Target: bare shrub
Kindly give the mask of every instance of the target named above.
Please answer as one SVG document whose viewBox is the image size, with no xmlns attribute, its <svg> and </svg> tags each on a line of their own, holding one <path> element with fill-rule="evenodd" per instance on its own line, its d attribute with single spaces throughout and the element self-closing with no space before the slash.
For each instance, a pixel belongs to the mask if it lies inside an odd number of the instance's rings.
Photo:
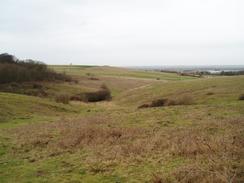
<svg viewBox="0 0 244 183">
<path fill-rule="evenodd" d="M 151 102 L 150 106 L 152 107 L 156 107 L 165 106 L 165 105 L 168 101 L 168 99 L 157 99 L 159 100 L 155 100 Z"/>
<path fill-rule="evenodd" d="M 13 56 L 8 54 L 1 54 L 0 57 L 0 82 L 1 84 L 6 83 L 16 82 L 21 83 L 19 82 L 34 81 L 49 81 L 58 80 L 67 81 L 71 81 L 71 77 L 64 75 L 66 74 L 57 73 L 49 69 L 44 63 L 36 61 L 30 60 L 26 60 L 22 61 L 17 59 Z"/>
<path fill-rule="evenodd" d="M 77 101 L 82 101 L 82 94 L 77 94 L 72 96 L 71 95 L 70 100 Z"/>
<path fill-rule="evenodd" d="M 70 97 L 72 98 L 69 99 L 74 100 L 86 102 L 97 102 L 106 100 L 110 100 L 112 97 L 111 98 L 111 93 L 107 86 L 106 85 L 102 85 L 100 90 L 93 92 L 89 92 L 78 94 Z"/>
<path fill-rule="evenodd" d="M 242 94 L 239 96 L 239 100 L 244 100 L 244 94 Z"/>
<path fill-rule="evenodd" d="M 214 95 L 214 93 L 212 92 L 207 92 L 206 95 Z"/>
<path fill-rule="evenodd" d="M 84 94 L 83 101 L 88 102 L 96 102 L 106 100 L 110 100 L 111 98 L 111 94 L 109 90 L 98 90 L 100 91 L 93 92 L 89 92 Z"/>
<path fill-rule="evenodd" d="M 138 109 L 143 108 L 156 107 L 160 107 L 168 105 L 168 99 L 156 99 L 158 100 L 154 100 L 149 104 L 143 104 L 139 106 L 138 105 Z"/>
<path fill-rule="evenodd" d="M 33 85 L 34 90 L 35 89 L 42 89 L 43 87 L 41 84 L 35 83 Z"/>
<path fill-rule="evenodd" d="M 70 99 L 70 97 L 66 94 L 59 94 L 61 95 L 57 95 L 55 98 L 55 101 L 59 103 L 68 104 Z"/>
<path fill-rule="evenodd" d="M 48 96 L 48 93 L 46 92 L 46 88 L 40 84 L 34 83 L 21 83 L 11 82 L 13 83 L 9 83 L 1 84 L 0 87 L 0 91 L 4 92 L 8 92 L 22 94 L 34 96 L 44 97 Z"/>
<path fill-rule="evenodd" d="M 181 96 L 175 99 L 170 99 L 164 98 L 166 99 L 160 99 L 154 100 L 149 104 L 144 104 L 139 106 L 138 108 L 140 109 L 140 108 L 157 107 L 167 106 L 178 105 L 189 105 L 193 104 L 193 98 L 191 96 L 185 95 L 183 96 Z"/>
<path fill-rule="evenodd" d="M 139 106 L 138 105 L 138 109 L 145 108 L 149 108 L 150 106 L 150 104 L 143 104 Z"/>
<path fill-rule="evenodd" d="M 91 77 L 88 79 L 92 80 L 96 80 L 95 81 L 100 79 L 95 77 Z"/>
</svg>

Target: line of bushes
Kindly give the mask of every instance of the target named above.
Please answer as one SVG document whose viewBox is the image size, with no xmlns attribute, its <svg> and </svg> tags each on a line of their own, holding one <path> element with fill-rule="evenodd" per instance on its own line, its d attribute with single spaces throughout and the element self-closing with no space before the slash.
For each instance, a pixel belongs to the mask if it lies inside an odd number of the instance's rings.
<svg viewBox="0 0 244 183">
<path fill-rule="evenodd" d="M 165 106 L 182 105 L 189 105 L 193 104 L 193 98 L 191 96 L 185 95 L 186 96 L 182 96 L 175 99 L 170 99 L 166 98 L 154 100 L 150 103 L 149 104 L 145 104 L 141 105 L 138 107 L 139 109 L 142 108 L 159 107 Z"/>
<path fill-rule="evenodd" d="M 21 83 L 11 82 L 12 83 L 1 84 L 0 86 L 0 90 L 1 92 L 5 92 L 21 94 L 29 95 L 33 96 L 46 97 L 48 96 L 47 89 L 48 88 L 43 85 L 38 83 L 32 82 Z"/>
<path fill-rule="evenodd" d="M 111 95 L 111 91 L 109 89 L 106 85 L 102 85 L 100 89 L 97 91 L 91 92 L 87 92 L 78 94 L 71 96 L 70 96 L 67 94 L 62 94 L 55 96 L 55 101 L 59 103 L 68 104 L 70 100 L 73 101 L 91 102 L 107 101 L 112 99 Z"/>
<path fill-rule="evenodd" d="M 35 81 L 49 81 L 58 80 L 67 81 L 71 81 L 71 78 L 65 74 L 57 73 L 49 69 L 45 63 L 39 62 L 31 60 L 18 60 L 15 56 L 4 53 L 5 54 L 0 54 L 0 84 L 7 83 L 15 82 L 20 83 L 18 82 Z"/>
</svg>

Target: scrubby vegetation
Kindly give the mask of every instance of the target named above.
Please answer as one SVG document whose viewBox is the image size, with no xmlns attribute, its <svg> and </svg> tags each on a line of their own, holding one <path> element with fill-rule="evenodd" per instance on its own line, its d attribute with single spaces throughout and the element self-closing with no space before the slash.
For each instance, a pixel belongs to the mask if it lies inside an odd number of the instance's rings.
<svg viewBox="0 0 244 183">
<path fill-rule="evenodd" d="M 242 94 L 239 96 L 239 100 L 244 100 L 244 94 Z"/>
<path fill-rule="evenodd" d="M 97 102 L 107 100 L 111 100 L 112 96 L 111 98 L 111 92 L 106 85 L 102 85 L 100 89 L 97 91 L 91 92 L 87 92 L 79 94 L 76 95 L 71 97 L 70 99 L 73 100 L 87 102 Z"/>
<path fill-rule="evenodd" d="M 73 100 L 87 102 L 97 102 L 111 99 L 111 92 L 106 85 L 103 85 L 99 88 L 95 87 L 94 89 L 86 89 L 91 91 L 84 91 L 77 88 L 75 91 L 68 94 L 64 94 L 59 92 L 52 92 L 50 88 L 54 88 L 56 86 L 51 86 L 44 82 L 54 83 L 59 81 L 64 82 L 68 82 L 72 85 L 78 84 L 78 80 L 74 79 L 67 75 L 62 73 L 58 73 L 54 71 L 49 68 L 43 63 L 31 60 L 27 60 L 23 61 L 22 60 L 18 60 L 15 56 L 7 54 L 0 54 L 0 91 L 5 92 L 17 93 L 22 94 L 42 97 L 46 97 L 53 98 L 56 102 L 61 103 L 68 104 L 69 100 Z M 89 77 L 86 79 L 93 81 L 98 81 L 99 83 L 99 78 L 95 77 L 91 74 L 85 74 Z M 71 88 L 71 86 L 67 87 Z"/>
<path fill-rule="evenodd" d="M 80 150 L 92 151 L 91 157 L 83 160 L 89 164 L 88 171 L 96 174 L 110 172 L 109 167 L 114 165 L 108 165 L 104 164 L 99 166 L 91 162 L 90 158 L 100 162 L 107 162 L 122 164 L 129 161 L 134 163 L 142 161 L 143 158 L 149 159 L 153 154 L 153 157 L 162 161 L 169 158 L 181 157 L 187 159 L 189 163 L 175 168 L 174 170 L 165 174 L 158 172 L 158 179 L 167 182 L 227 182 L 231 180 L 241 181 L 242 174 L 240 170 L 242 164 L 234 164 L 235 159 L 241 159 L 241 153 L 238 149 L 243 148 L 243 141 L 241 141 L 241 132 L 238 128 L 243 128 L 242 119 L 235 118 L 228 121 L 216 121 L 206 122 L 202 125 L 194 128 L 183 127 L 152 130 L 150 128 L 126 127 L 101 127 L 100 124 L 110 124 L 109 119 L 101 117 L 97 118 L 88 118 L 75 121 L 63 121 L 55 123 L 36 125 L 31 125 L 28 127 L 22 127 L 17 129 L 13 132 L 16 136 L 18 146 L 16 147 L 15 151 L 20 151 L 23 149 L 28 152 L 38 151 L 40 157 L 32 156 L 30 153 L 29 161 L 34 162 L 47 157 L 59 156 L 68 152 L 76 153 Z M 214 128 L 216 130 L 229 125 L 229 128 L 224 135 L 213 133 L 208 129 Z"/>
<path fill-rule="evenodd" d="M 7 54 L 1 54 L 0 57 L 0 84 L 15 82 L 21 83 L 19 82 L 34 81 L 52 81 L 56 80 L 69 81 L 72 79 L 68 76 L 60 73 L 57 73 L 49 69 L 48 68 L 44 63 L 31 60 L 24 60 L 26 61 L 19 60 L 15 57 L 11 55 Z"/>
<path fill-rule="evenodd" d="M 68 104 L 70 99 L 69 95 L 65 94 L 59 94 L 61 95 L 57 95 L 55 98 L 55 101 L 59 103 Z"/>
<path fill-rule="evenodd" d="M 191 96 L 187 95 L 182 95 L 184 96 L 179 96 L 175 99 L 169 99 L 167 98 L 154 100 L 149 104 L 144 104 L 139 106 L 138 108 L 142 108 L 155 107 L 170 106 L 177 105 L 189 105 L 193 104 L 193 98 Z"/>
<path fill-rule="evenodd" d="M 28 95 L 35 96 L 43 97 L 47 97 L 48 95 L 47 91 L 47 87 L 41 84 L 37 83 L 30 82 L 26 83 L 22 83 L 12 82 L 10 83 L 0 84 L 0 91 L 3 92 L 16 93 Z"/>
<path fill-rule="evenodd" d="M 5 91 L 0 94 L 0 182 L 84 182 L 91 183 L 109 182 L 158 183 L 162 182 L 169 183 L 203 183 L 210 182 L 227 183 L 231 182 L 239 183 L 243 182 L 243 161 L 244 103 L 239 100 L 240 92 L 244 90 L 244 76 L 201 78 L 192 79 L 172 73 L 155 73 L 127 71 L 123 69 L 106 67 L 72 67 L 69 72 L 78 82 L 41 81 L 37 82 L 16 82 L 1 84 Z M 107 102 L 88 102 L 86 93 L 92 93 L 91 101 L 103 98 Z M 35 96 L 26 96 L 28 92 L 33 93 L 37 92 Z M 38 97 L 42 90 L 45 92 L 46 96 Z M 136 108 L 143 104 L 145 109 L 141 110 Z M 93 77 L 99 78 L 94 80 L 87 73 L 91 73 Z M 115 76 L 116 72 L 121 74 L 119 78 Z M 109 100 L 112 96 L 114 100 Z M 59 72 L 63 72 L 62 68 Z"/>
</svg>

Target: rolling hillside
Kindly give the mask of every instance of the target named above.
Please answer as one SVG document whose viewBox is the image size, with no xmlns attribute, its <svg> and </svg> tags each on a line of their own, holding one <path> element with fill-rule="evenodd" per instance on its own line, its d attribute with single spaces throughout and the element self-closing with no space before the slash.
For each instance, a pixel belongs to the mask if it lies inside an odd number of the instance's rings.
<svg viewBox="0 0 244 183">
<path fill-rule="evenodd" d="M 94 183 L 109 182 L 151 182 L 155 183 L 164 182 L 242 182 L 244 178 L 243 144 L 244 140 L 244 101 L 239 99 L 240 95 L 244 93 L 244 76 L 199 78 L 149 71 L 128 70 L 123 68 L 75 66 L 49 66 L 55 70 L 72 76 L 77 81 L 73 82 L 37 82 L 45 88 L 46 96 L 31 96 L 16 90 L 15 94 L 7 92 L 0 92 L 0 182 L 90 182 Z M 70 101 L 69 104 L 56 103 L 54 96 L 65 93 L 70 96 L 89 91 L 97 91 L 104 84 L 111 90 L 112 100 L 92 103 L 77 101 Z M 164 99 L 177 101 L 171 105 L 163 105 L 156 107 L 138 108 L 139 106 Z M 26 86 L 25 90 L 31 90 Z"/>
</svg>

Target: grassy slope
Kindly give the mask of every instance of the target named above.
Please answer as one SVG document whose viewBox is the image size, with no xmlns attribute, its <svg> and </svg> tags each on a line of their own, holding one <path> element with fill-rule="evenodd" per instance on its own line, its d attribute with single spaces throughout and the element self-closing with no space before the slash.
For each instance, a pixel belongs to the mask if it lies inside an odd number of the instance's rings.
<svg viewBox="0 0 244 183">
<path fill-rule="evenodd" d="M 235 152 L 228 140 L 234 136 L 238 139 L 243 141 L 243 135 L 244 103 L 236 99 L 244 90 L 244 77 L 227 77 L 167 82 L 150 80 L 132 79 L 127 77 L 141 78 L 141 72 L 123 71 L 122 78 L 108 78 L 103 76 L 114 76 L 116 72 L 95 67 L 72 70 L 72 74 L 84 76 L 86 72 L 93 73 L 101 80 L 91 81 L 81 76 L 79 87 L 98 87 L 105 82 L 112 90 L 114 97 L 113 101 L 93 104 L 72 103 L 68 105 L 58 104 L 47 99 L 13 94 L 0 93 L 0 113 L 1 119 L 0 128 L 0 182 L 115 182 L 148 182 L 157 177 L 168 177 L 167 181 L 177 181 L 178 171 L 186 170 L 190 172 L 195 168 L 195 164 L 201 165 L 204 170 L 208 171 L 211 164 L 214 175 L 220 174 L 222 178 L 234 176 L 232 171 L 223 173 L 223 169 L 233 165 L 237 167 L 237 176 L 244 166 L 239 159 L 232 158 L 224 152 Z M 163 108 L 137 109 L 137 106 L 149 101 L 163 97 L 175 97 L 184 93 L 193 95 L 195 104 L 187 106 L 171 106 Z M 71 142 L 77 138 L 76 129 L 80 126 L 88 133 L 90 129 L 83 126 L 83 118 L 88 119 L 92 117 L 89 123 L 94 121 L 94 117 L 103 122 L 94 125 L 95 132 L 91 134 L 94 139 L 89 143 L 83 142 L 77 146 L 73 146 Z M 116 129 L 120 132 L 113 133 L 120 133 L 126 138 L 118 145 L 111 136 L 103 136 L 103 132 L 98 129 L 105 130 L 105 134 L 110 133 L 105 129 Z M 193 140 L 199 138 L 206 138 L 215 152 L 210 151 Z M 199 173 L 199 169 L 191 173 L 202 180 L 209 175 L 204 172 Z M 49 138 L 52 145 L 42 146 L 42 142 Z M 60 142 L 66 143 L 68 149 L 60 150 Z M 63 137 L 58 135 L 60 128 L 66 130 Z M 143 78 L 149 78 L 153 75 L 147 73 L 142 73 Z M 214 165 L 208 161 L 209 157 L 213 157 Z M 69 92 L 68 88 L 60 86 L 65 92 Z M 148 144 L 157 144 L 153 150 Z M 237 155 L 242 149 L 237 149 Z M 144 137 L 145 133 L 152 134 Z M 140 130 L 147 130 L 142 134 Z M 124 145 L 128 151 L 123 150 Z M 210 91 L 213 95 L 207 95 Z M 184 147 L 179 146 L 182 142 Z M 124 128 L 128 130 L 119 131 Z"/>
<path fill-rule="evenodd" d="M 0 127 L 12 127 L 20 124 L 38 121 L 44 121 L 50 119 L 56 119 L 57 117 L 69 115 L 74 115 L 78 113 L 83 110 L 84 110 L 85 106 L 76 106 L 60 104 L 55 102 L 48 99 L 22 95 L 17 94 L 5 93 L 0 93 Z"/>
<path fill-rule="evenodd" d="M 145 87 L 131 90 L 124 92 L 118 99 L 119 104 L 132 105 L 139 105 L 154 99 L 165 98 L 169 97 L 170 98 L 174 98 L 180 95 L 191 95 L 197 103 L 211 103 L 209 102 L 218 103 L 231 101 L 235 101 L 239 97 L 242 92 L 243 94 L 244 84 L 243 82 L 244 78 L 243 76 L 236 76 L 232 77 L 220 77 L 206 78 L 194 80 L 187 80 L 179 82 L 156 83 Z M 207 94 L 212 93 L 209 95 Z"/>
</svg>

